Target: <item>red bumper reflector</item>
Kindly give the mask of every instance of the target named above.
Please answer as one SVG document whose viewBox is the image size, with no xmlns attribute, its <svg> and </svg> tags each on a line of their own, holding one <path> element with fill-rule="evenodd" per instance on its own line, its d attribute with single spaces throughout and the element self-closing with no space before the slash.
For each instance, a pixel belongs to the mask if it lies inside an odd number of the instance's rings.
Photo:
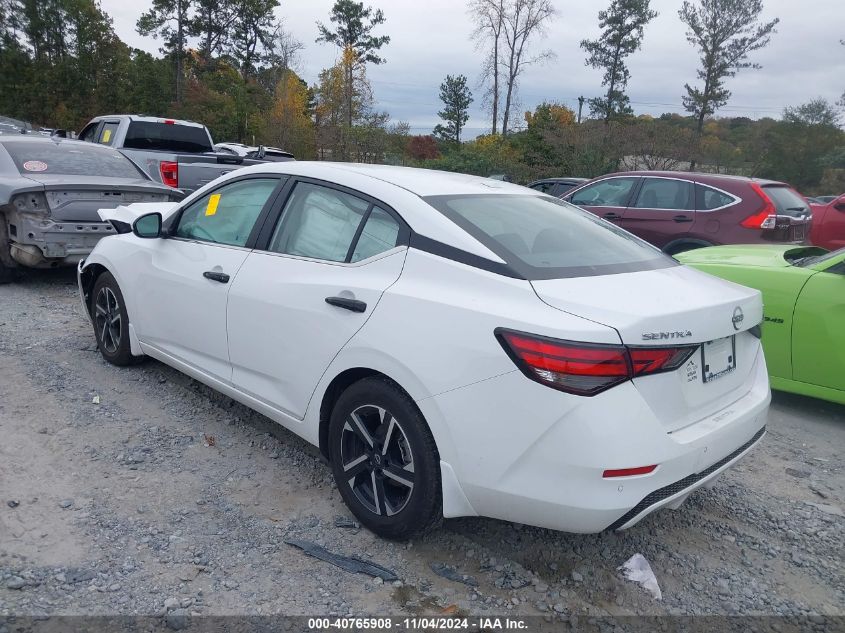
<svg viewBox="0 0 845 633">
<path fill-rule="evenodd" d="M 603 472 L 603 478 L 612 478 L 648 474 L 654 471 L 657 467 L 657 465 L 652 465 L 648 466 L 644 466 L 632 468 L 618 469 L 608 469 Z"/>
</svg>

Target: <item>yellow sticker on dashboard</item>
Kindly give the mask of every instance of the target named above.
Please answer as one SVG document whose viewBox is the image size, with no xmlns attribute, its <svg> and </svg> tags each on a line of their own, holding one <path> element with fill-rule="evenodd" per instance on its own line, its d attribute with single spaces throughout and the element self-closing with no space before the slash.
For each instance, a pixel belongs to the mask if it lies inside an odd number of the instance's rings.
<svg viewBox="0 0 845 633">
<path fill-rule="evenodd" d="M 105 129 L 102 134 L 101 143 L 108 143 L 110 140 L 112 131 L 110 130 L 112 129 Z"/>
<path fill-rule="evenodd" d="M 212 216 L 216 214 L 217 208 L 220 200 L 221 194 L 214 194 L 209 197 L 208 205 L 205 211 L 205 216 Z"/>
</svg>

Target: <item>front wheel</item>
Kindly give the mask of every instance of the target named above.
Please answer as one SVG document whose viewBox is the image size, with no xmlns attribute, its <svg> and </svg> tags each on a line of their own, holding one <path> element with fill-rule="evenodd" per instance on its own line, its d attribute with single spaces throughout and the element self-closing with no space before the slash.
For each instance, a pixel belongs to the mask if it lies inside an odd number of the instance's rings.
<svg viewBox="0 0 845 633">
<path fill-rule="evenodd" d="M 100 353 L 107 362 L 119 366 L 132 365 L 136 360 L 131 353 L 128 331 L 128 317 L 123 297 L 118 284 L 110 273 L 105 272 L 97 278 L 91 296 L 91 312 L 95 335 Z"/>
<path fill-rule="evenodd" d="M 375 533 L 385 538 L 402 539 L 431 529 L 442 520 L 442 498 L 439 457 L 433 437 L 423 417 L 409 396 L 389 379 L 374 377 L 364 379 L 352 385 L 341 395 L 332 412 L 329 431 L 329 452 L 336 484 L 345 502 L 362 524 Z"/>
</svg>

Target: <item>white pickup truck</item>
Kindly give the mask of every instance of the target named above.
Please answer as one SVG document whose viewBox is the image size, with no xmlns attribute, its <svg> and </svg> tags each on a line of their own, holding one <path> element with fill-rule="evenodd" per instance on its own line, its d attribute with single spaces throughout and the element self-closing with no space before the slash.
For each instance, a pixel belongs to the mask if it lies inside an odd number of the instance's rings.
<svg viewBox="0 0 845 633">
<path fill-rule="evenodd" d="M 215 152 L 209 130 L 202 124 L 184 120 L 136 115 L 106 115 L 96 117 L 89 122 L 79 134 L 78 139 L 109 146 L 120 151 L 134 162 L 154 180 L 181 190 L 187 195 L 222 175 L 241 167 L 269 161 L 256 158 L 248 158 L 229 152 Z M 286 160 L 293 160 L 293 156 L 287 155 Z"/>
</svg>

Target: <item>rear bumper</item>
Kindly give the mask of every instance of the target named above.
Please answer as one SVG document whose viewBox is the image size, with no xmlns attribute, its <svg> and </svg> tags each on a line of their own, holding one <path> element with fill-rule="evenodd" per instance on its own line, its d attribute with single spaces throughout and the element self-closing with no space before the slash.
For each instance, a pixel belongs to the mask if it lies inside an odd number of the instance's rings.
<svg viewBox="0 0 845 633">
<path fill-rule="evenodd" d="M 471 508 L 479 515 L 569 532 L 590 533 L 631 527 L 650 513 L 662 507 L 680 505 L 691 492 L 709 482 L 745 456 L 764 436 L 770 394 L 765 363 L 761 352 L 738 398 L 702 419 L 670 433 L 633 384 L 628 382 L 592 398 L 573 397 L 534 383 L 517 371 L 417 402 L 426 417 L 441 415 L 458 450 L 448 450 L 457 480 Z M 605 479 L 603 470 L 658 465 L 651 474 Z"/>
<path fill-rule="evenodd" d="M 11 256 L 20 265 L 33 268 L 48 268 L 65 265 L 76 265 L 79 260 L 89 254 L 100 239 L 116 232 L 109 222 L 57 222 L 47 217 L 26 213 L 17 213 L 8 218 L 9 225 L 15 229 L 13 234 L 10 227 Z"/>
<path fill-rule="evenodd" d="M 729 454 L 701 472 L 692 474 L 681 480 L 654 491 L 648 495 L 634 507 L 607 528 L 609 530 L 618 530 L 625 529 L 634 525 L 650 513 L 665 506 L 676 506 L 683 501 L 692 492 L 712 480 L 739 460 L 761 441 L 766 431 L 764 426 L 747 442 Z"/>
</svg>

